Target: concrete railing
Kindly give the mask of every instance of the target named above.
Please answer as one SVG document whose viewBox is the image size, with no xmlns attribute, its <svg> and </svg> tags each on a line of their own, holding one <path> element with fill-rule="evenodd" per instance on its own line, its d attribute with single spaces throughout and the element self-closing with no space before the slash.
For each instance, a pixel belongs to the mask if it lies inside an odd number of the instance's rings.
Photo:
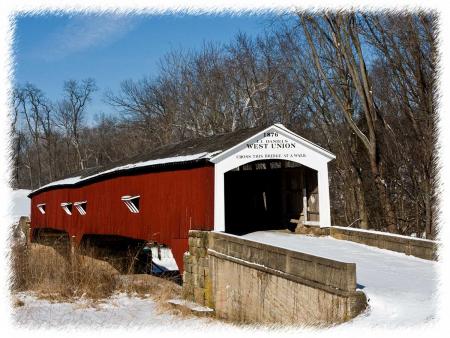
<svg viewBox="0 0 450 338">
<path fill-rule="evenodd" d="M 214 309 L 217 317 L 236 322 L 302 324 L 329 324 L 343 322 L 354 317 L 363 311 L 367 304 L 364 293 L 356 290 L 356 266 L 352 263 L 345 263 L 256 242 L 228 234 L 212 232 L 189 231 L 189 252 L 185 254 L 185 265 L 183 291 L 184 297 Z"/>
<path fill-rule="evenodd" d="M 209 243 L 208 254 L 216 256 L 243 264 L 243 262 L 257 269 L 276 272 L 287 278 L 296 276 L 296 280 L 300 280 L 307 284 L 317 286 L 333 292 L 342 291 L 354 292 L 356 288 L 356 265 L 353 263 L 346 263 L 294 251 L 270 245 L 256 242 L 227 234 L 211 232 L 209 238 Z"/>
<path fill-rule="evenodd" d="M 371 246 L 398 252 L 429 260 L 437 260 L 437 242 L 435 241 L 392 234 L 369 230 L 333 226 L 329 228 L 329 235 L 338 239 L 351 241 Z"/>
</svg>

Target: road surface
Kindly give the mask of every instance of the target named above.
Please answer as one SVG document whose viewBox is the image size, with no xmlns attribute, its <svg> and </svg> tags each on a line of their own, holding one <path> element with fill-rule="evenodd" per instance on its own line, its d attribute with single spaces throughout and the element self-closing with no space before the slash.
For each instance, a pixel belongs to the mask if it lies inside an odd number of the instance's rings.
<svg viewBox="0 0 450 338">
<path fill-rule="evenodd" d="M 438 263 L 391 251 L 367 246 L 362 244 L 337 239 L 330 237 L 316 237 L 273 231 L 258 231 L 241 236 L 244 238 L 301 252 L 345 262 L 356 263 L 357 286 L 364 291 L 369 301 L 369 309 L 346 325 L 373 325 L 387 327 L 420 325 L 432 321 L 436 316 L 436 298 L 438 279 Z"/>
</svg>

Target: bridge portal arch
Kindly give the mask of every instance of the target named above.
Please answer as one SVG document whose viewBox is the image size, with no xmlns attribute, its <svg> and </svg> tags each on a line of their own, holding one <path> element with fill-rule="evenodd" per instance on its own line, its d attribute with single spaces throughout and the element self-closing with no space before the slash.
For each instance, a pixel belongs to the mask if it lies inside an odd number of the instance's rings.
<svg viewBox="0 0 450 338">
<path fill-rule="evenodd" d="M 257 134 L 211 159 L 215 166 L 214 185 L 214 231 L 227 231 L 227 218 L 229 230 L 235 231 L 238 225 L 234 225 L 240 216 L 247 219 L 246 224 L 253 227 L 261 223 L 265 216 L 269 216 L 271 227 L 277 221 L 284 226 L 293 211 L 297 211 L 299 219 L 307 225 L 322 227 L 327 227 L 331 226 L 328 174 L 328 162 L 335 158 L 333 154 L 309 141 L 290 131 L 281 125 L 274 125 Z M 285 198 L 289 195 L 288 186 L 290 180 L 300 182 L 293 190 L 297 192 L 297 196 L 290 201 L 296 201 L 296 207 L 289 209 L 289 200 L 284 203 L 276 203 L 276 198 Z M 306 198 L 310 198 L 312 206 L 317 205 L 317 211 L 311 209 L 310 217 L 305 216 L 307 210 L 303 210 L 304 192 L 306 188 Z M 271 191 L 272 208 L 270 211 L 268 191 Z M 258 210 L 262 211 L 262 216 L 258 216 Z M 310 186 L 316 184 L 316 191 Z M 234 206 L 234 213 L 229 210 Z M 300 197 L 302 204 L 297 203 Z M 255 221 L 249 221 L 252 216 Z"/>
</svg>

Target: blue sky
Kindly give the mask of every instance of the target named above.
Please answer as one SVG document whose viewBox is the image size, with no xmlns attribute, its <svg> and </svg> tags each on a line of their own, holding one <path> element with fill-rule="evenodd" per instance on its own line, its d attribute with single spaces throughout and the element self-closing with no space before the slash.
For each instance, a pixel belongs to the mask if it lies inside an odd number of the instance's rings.
<svg viewBox="0 0 450 338">
<path fill-rule="evenodd" d="M 267 14 L 238 16 L 227 15 L 215 16 L 204 15 L 200 16 L 173 15 L 155 16 L 147 16 L 79 15 L 61 15 L 29 16 L 17 17 L 14 44 L 15 75 L 13 81 L 17 84 L 32 83 L 43 90 L 48 97 L 53 100 L 62 96 L 63 81 L 70 79 L 79 80 L 90 77 L 95 79 L 99 88 L 89 109 L 89 121 L 98 113 L 111 113 L 112 109 L 101 100 L 106 89 L 117 91 L 121 81 L 130 78 L 135 79 L 158 74 L 158 60 L 172 49 L 199 49 L 205 41 L 228 42 L 239 32 L 254 36 L 262 32 L 270 26 L 272 16 Z"/>
</svg>

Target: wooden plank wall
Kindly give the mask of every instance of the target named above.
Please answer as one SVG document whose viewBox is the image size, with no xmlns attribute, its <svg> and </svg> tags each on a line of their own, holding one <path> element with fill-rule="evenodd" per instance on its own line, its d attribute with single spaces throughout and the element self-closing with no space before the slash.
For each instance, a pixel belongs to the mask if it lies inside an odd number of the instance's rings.
<svg viewBox="0 0 450 338">
<path fill-rule="evenodd" d="M 65 188 L 55 189 L 39 193 L 32 197 L 31 214 L 31 228 L 49 228 L 67 231 L 70 236 L 76 236 L 76 241 L 80 242 L 84 234 L 100 234 L 115 235 L 157 242 L 171 247 L 178 266 L 182 268 L 183 254 L 188 248 L 188 229 L 205 230 L 213 230 L 214 190 L 214 167 L 210 166 L 205 167 L 148 173 L 130 176 L 122 176 L 105 180 L 75 188 Z M 67 215 L 59 204 L 63 202 L 75 202 L 78 201 L 87 201 L 87 215 L 80 215 L 74 206 L 71 215 Z M 130 212 L 121 199 L 125 195 L 140 195 L 140 212 L 136 214 Z M 41 203 L 46 203 L 46 213 L 42 215 L 36 206 Z"/>
</svg>

